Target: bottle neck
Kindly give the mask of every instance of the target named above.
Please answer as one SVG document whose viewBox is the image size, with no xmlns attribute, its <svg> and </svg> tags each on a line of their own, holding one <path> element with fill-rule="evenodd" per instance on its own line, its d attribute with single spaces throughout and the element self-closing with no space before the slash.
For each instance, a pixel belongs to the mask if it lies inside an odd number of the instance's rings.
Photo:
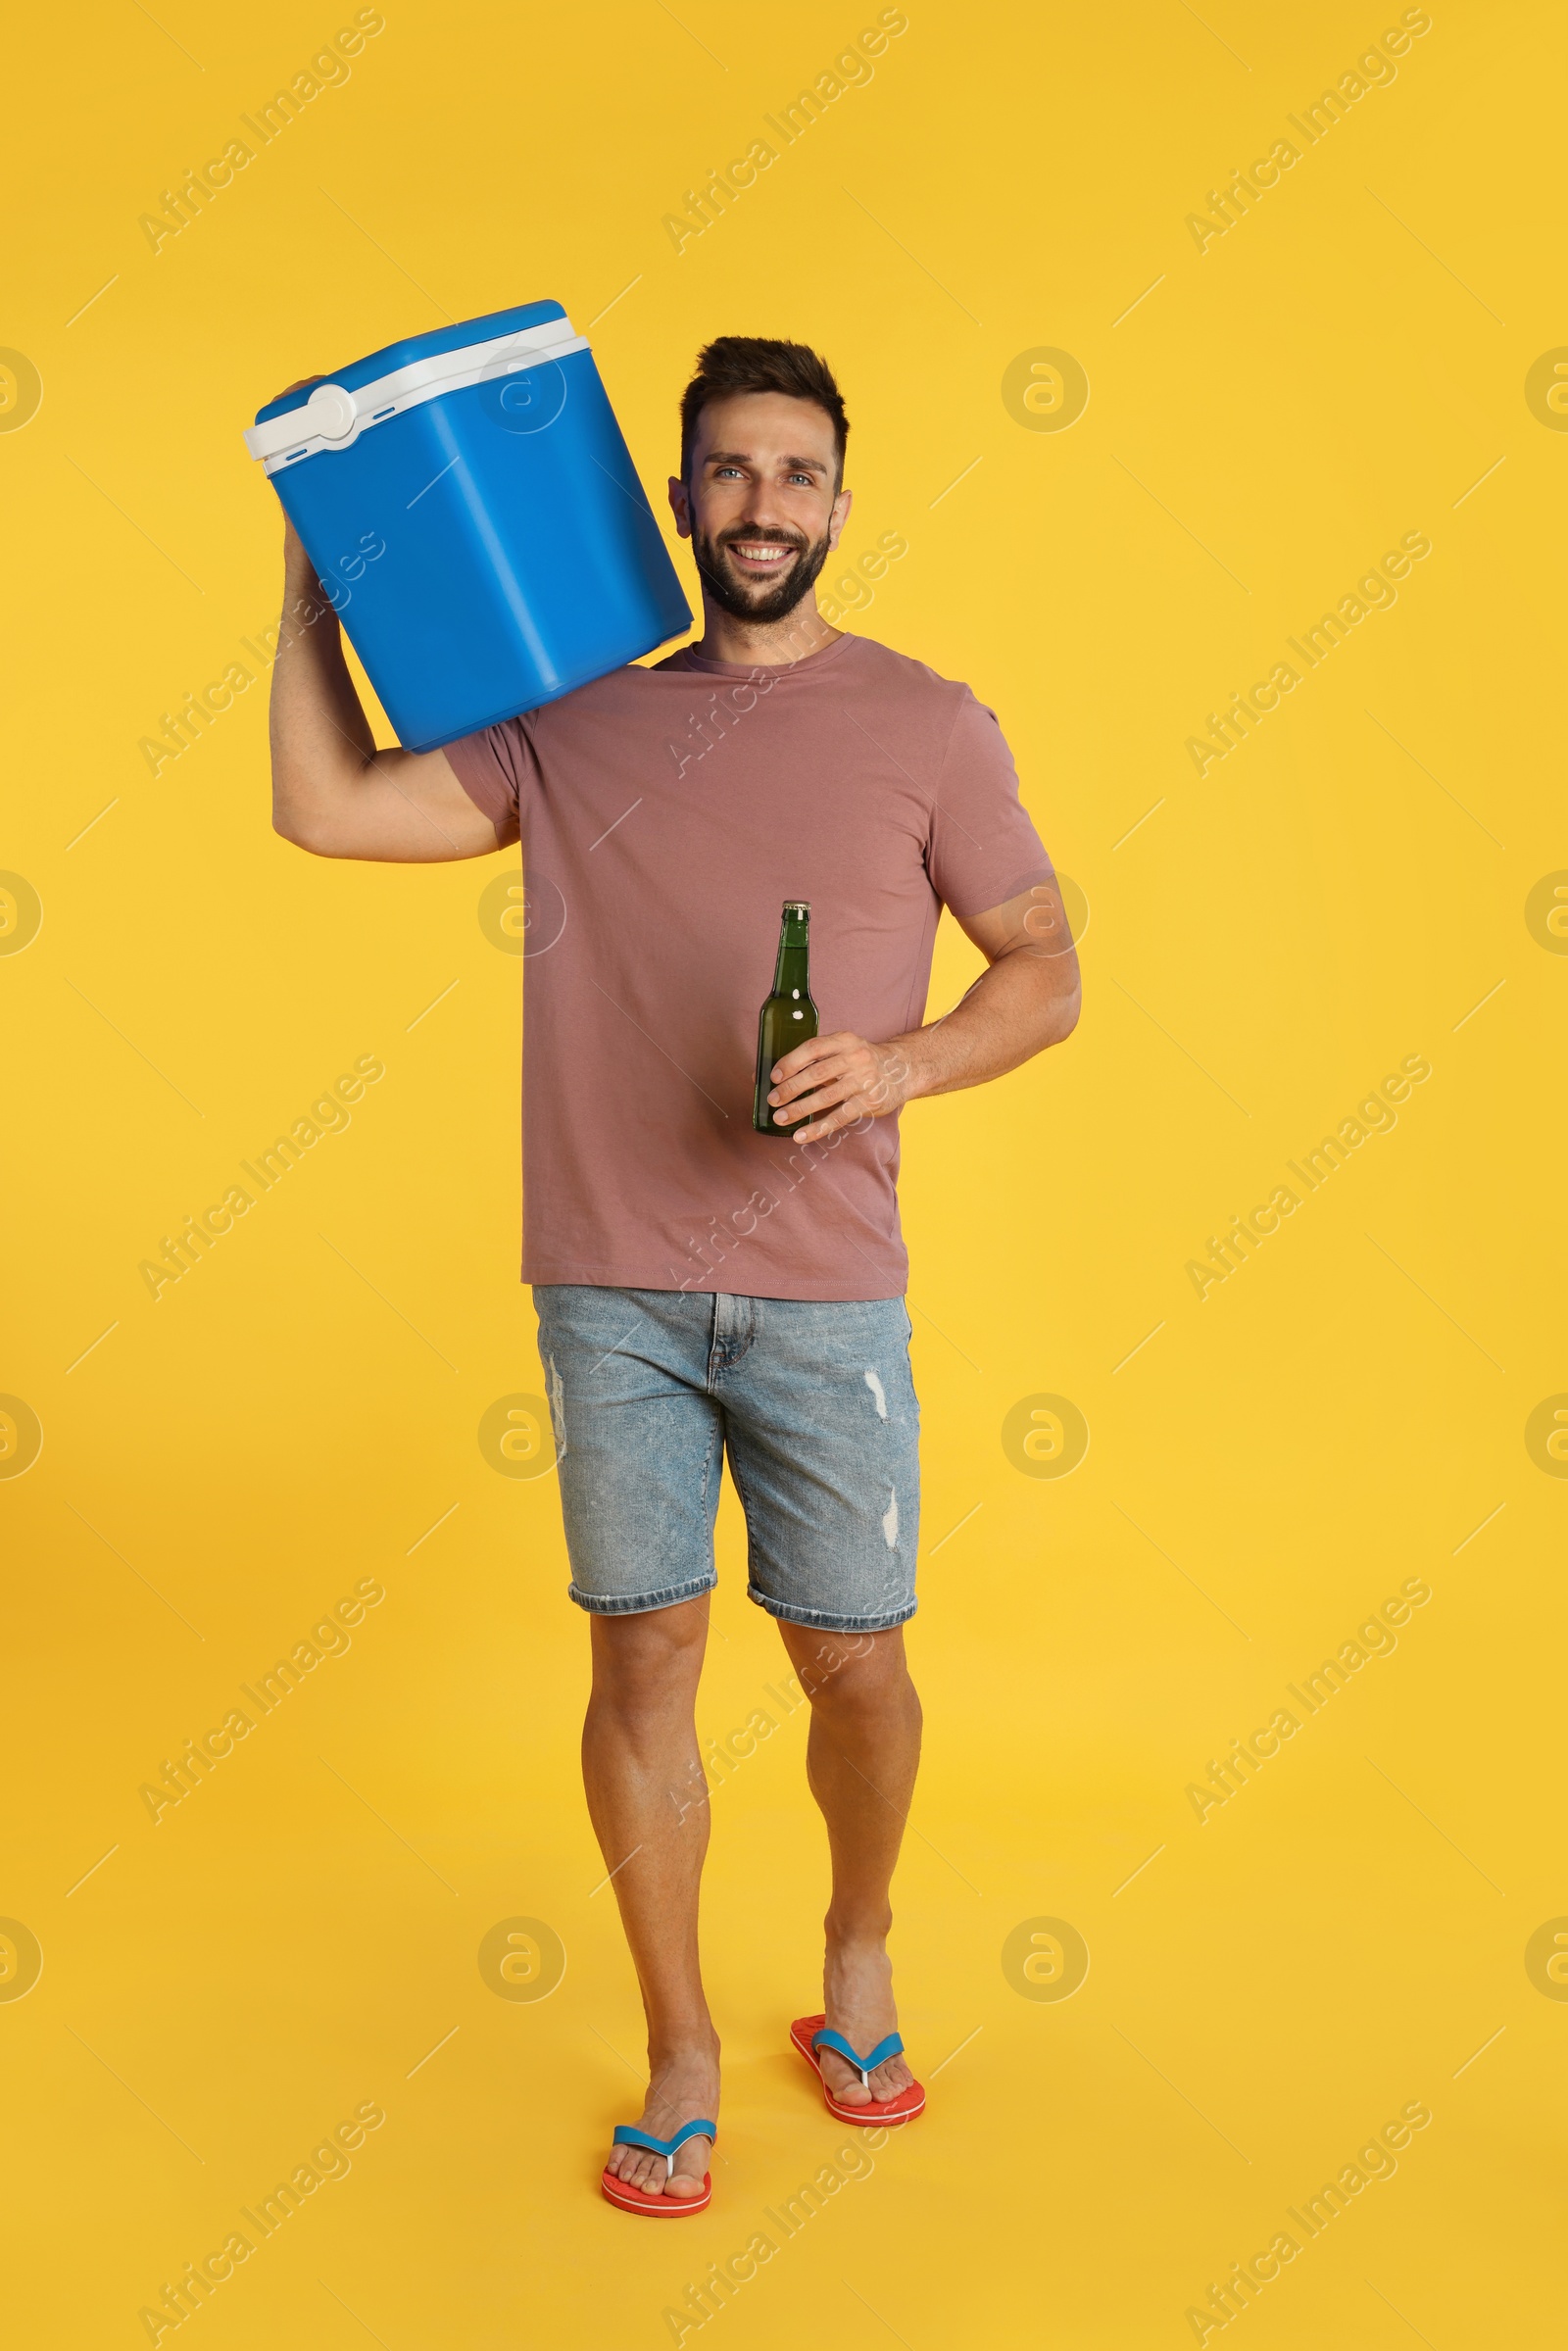
<svg viewBox="0 0 1568 2351">
<path fill-rule="evenodd" d="M 808 917 L 786 913 L 782 922 L 773 988 L 773 994 L 788 996 L 797 991 L 803 996 L 808 994 Z"/>
</svg>

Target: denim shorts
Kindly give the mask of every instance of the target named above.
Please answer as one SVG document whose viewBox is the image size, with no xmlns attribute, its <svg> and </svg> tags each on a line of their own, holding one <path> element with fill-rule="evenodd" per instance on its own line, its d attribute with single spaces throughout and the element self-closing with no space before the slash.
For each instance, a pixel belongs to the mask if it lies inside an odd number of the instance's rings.
<svg viewBox="0 0 1568 2351">
<path fill-rule="evenodd" d="M 691 1599 L 714 1588 L 713 1533 L 724 1455 L 747 1518 L 749 1598 L 790 1623 L 836 1632 L 885 1631 L 913 1615 L 918 1515 L 918 1413 L 907 1353 L 911 1327 L 902 1299 L 829 1302 L 571 1285 L 535 1285 L 533 1295 L 556 1436 L 572 1599 L 589 1612 L 642 1613 Z"/>
</svg>

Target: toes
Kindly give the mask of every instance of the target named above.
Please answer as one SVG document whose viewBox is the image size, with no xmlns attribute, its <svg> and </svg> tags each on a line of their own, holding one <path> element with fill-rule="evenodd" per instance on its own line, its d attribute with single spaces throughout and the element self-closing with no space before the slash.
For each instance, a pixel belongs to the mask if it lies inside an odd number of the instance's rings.
<svg viewBox="0 0 1568 2351">
<path fill-rule="evenodd" d="M 664 2156 L 623 2141 L 613 2143 L 604 2167 L 606 2175 L 627 2189 L 651 2198 L 665 2196 L 677 2201 L 688 2201 L 702 2193 L 704 2178 L 709 2168 L 711 2141 L 705 2137 L 689 2140 L 677 2153 L 675 2170 L 672 2176 Z M 657 2119 L 667 2124 L 671 2117 L 662 2113 Z"/>
<path fill-rule="evenodd" d="M 689 2141 L 677 2155 L 675 2171 L 668 2180 L 663 2192 L 678 2200 L 688 2200 L 702 2193 L 704 2177 L 708 2170 L 710 2141 L 704 2138 Z"/>
<path fill-rule="evenodd" d="M 625 2186 L 647 2193 L 657 2192 L 665 2168 L 661 2161 L 657 2166 L 646 2151 L 629 2147 L 622 2143 L 615 2148 L 606 2169 Z"/>
<path fill-rule="evenodd" d="M 861 2105 L 870 2101 L 872 2093 L 862 2082 L 859 2076 L 846 2070 L 844 2079 L 837 2082 L 830 2080 L 828 2085 L 837 2101 L 845 2105 Z"/>
</svg>

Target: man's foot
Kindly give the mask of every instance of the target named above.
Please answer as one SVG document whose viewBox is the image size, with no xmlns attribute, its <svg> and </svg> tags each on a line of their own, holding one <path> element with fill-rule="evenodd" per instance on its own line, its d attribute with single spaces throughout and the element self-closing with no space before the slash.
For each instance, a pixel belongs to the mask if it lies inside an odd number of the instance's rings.
<svg viewBox="0 0 1568 2351">
<path fill-rule="evenodd" d="M 842 2034 L 857 2051 L 867 2052 L 898 2026 L 890 1960 L 882 1942 L 829 1942 L 824 1963 L 824 2007 L 827 2026 Z M 891 2057 L 871 2071 L 868 2089 L 858 2071 L 836 2051 L 823 2046 L 817 2050 L 823 2083 L 841 2105 L 854 2106 L 891 2099 L 914 2084 L 915 2078 L 902 2054 Z"/>
<path fill-rule="evenodd" d="M 693 2119 L 716 2120 L 719 2091 L 718 2046 L 716 2040 L 708 2047 L 678 2054 L 662 2062 L 653 2077 L 637 2127 L 651 2135 L 667 2140 Z M 649 2150 L 621 2143 L 612 2146 L 605 2168 L 610 2175 L 649 2195 L 667 2195 L 675 2200 L 688 2200 L 701 2192 L 704 2176 L 710 2170 L 712 2142 L 704 2135 L 688 2139 L 676 2154 L 671 2175 L 664 2157 Z"/>
</svg>

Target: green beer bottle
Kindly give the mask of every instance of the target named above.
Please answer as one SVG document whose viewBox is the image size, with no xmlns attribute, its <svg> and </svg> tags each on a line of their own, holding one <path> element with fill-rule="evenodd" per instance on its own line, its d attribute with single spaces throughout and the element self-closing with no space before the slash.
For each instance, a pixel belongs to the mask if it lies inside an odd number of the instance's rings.
<svg viewBox="0 0 1568 2351">
<path fill-rule="evenodd" d="M 787 1053 L 818 1033 L 818 1012 L 809 993 L 808 962 L 809 906 L 804 902 L 784 902 L 773 990 L 760 1007 L 753 1124 L 757 1133 L 788 1138 L 802 1122 L 778 1124 L 768 1101 L 773 1067 Z"/>
</svg>

